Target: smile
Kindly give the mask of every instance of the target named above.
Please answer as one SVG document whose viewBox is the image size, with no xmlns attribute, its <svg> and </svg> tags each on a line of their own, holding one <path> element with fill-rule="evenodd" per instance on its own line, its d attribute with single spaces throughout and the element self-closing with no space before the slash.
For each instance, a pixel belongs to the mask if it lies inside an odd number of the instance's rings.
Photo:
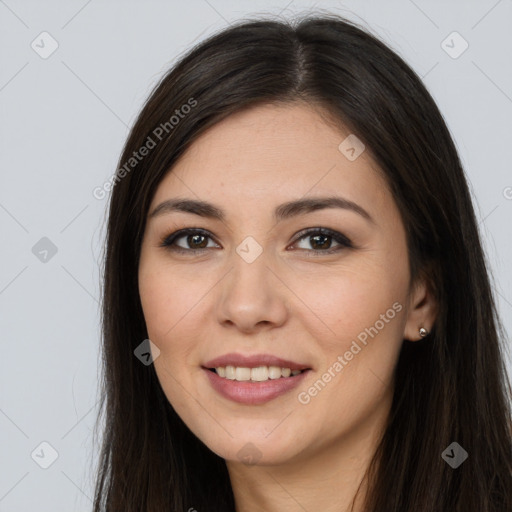
<svg viewBox="0 0 512 512">
<path fill-rule="evenodd" d="M 211 368 L 210 371 L 214 371 L 222 378 L 239 381 L 263 382 L 269 380 L 274 380 L 297 375 L 306 370 L 292 370 L 288 368 L 276 366 L 259 366 L 254 368 L 244 367 L 229 366 L 220 366 L 216 368 Z"/>
<path fill-rule="evenodd" d="M 202 368 L 211 386 L 215 392 L 225 398 L 235 402 L 250 405 L 262 404 L 278 397 L 284 395 L 300 384 L 312 368 L 306 364 L 293 361 L 268 354 L 249 354 L 229 353 L 215 358 L 203 364 Z"/>
<path fill-rule="evenodd" d="M 257 405 L 266 403 L 290 392 L 300 384 L 311 371 L 311 369 L 297 370 L 293 372 L 288 368 L 279 368 L 282 374 L 277 378 L 268 378 L 264 380 L 255 380 L 249 379 L 243 380 L 231 379 L 226 376 L 222 377 L 216 371 L 220 369 L 221 373 L 223 367 L 212 369 L 203 367 L 203 371 L 207 379 L 209 384 L 216 393 L 222 397 L 236 403 L 250 405 Z M 254 370 L 259 374 L 259 378 L 263 378 L 265 372 L 272 373 L 277 376 L 277 370 L 272 370 L 266 367 L 251 368 L 243 367 L 234 367 L 226 366 L 223 371 L 233 376 L 233 372 L 235 372 L 235 378 L 238 372 L 244 379 L 250 371 L 251 377 Z"/>
</svg>

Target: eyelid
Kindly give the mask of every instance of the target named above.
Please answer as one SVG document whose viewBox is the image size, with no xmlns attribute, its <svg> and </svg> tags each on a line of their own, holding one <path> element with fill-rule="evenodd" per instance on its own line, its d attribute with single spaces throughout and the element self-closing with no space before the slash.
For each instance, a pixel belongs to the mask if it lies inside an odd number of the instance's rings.
<svg viewBox="0 0 512 512">
<path fill-rule="evenodd" d="M 211 239 L 217 244 L 220 245 L 215 239 L 210 232 L 201 228 L 185 228 L 176 230 L 169 234 L 164 236 L 161 242 L 160 246 L 166 248 L 171 247 L 174 242 L 179 239 L 186 236 L 194 234 L 198 234 Z M 183 249 L 184 252 L 204 251 L 208 248 L 198 249 L 184 249 L 177 246 L 177 250 Z"/>
<path fill-rule="evenodd" d="M 350 239 L 342 233 L 335 230 L 318 226 L 319 227 L 306 228 L 298 232 L 295 236 L 295 241 L 292 243 L 294 244 L 302 239 L 315 234 L 321 234 L 330 237 L 341 245 L 344 245 L 348 247 L 354 247 Z M 328 252 L 326 251 L 315 251 L 318 252 Z"/>
</svg>

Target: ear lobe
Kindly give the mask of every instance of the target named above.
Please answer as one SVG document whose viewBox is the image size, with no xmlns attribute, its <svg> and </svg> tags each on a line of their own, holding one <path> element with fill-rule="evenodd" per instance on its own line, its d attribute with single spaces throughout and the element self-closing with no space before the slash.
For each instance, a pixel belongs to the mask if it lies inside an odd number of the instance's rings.
<svg viewBox="0 0 512 512">
<path fill-rule="evenodd" d="M 426 278 L 422 277 L 417 282 L 410 295 L 408 309 L 406 324 L 405 325 L 403 338 L 410 341 L 418 341 L 424 338 L 420 334 L 420 328 L 423 328 L 430 332 L 435 322 L 437 315 L 437 302 Z"/>
</svg>

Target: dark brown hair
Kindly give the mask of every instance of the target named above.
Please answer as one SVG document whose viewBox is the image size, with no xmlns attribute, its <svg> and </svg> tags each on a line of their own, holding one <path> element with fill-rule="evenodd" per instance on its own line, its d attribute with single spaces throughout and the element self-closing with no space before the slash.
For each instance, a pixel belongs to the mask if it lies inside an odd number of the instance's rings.
<svg viewBox="0 0 512 512">
<path fill-rule="evenodd" d="M 512 512 L 512 444 L 510 400 L 512 395 L 504 361 L 504 331 L 499 320 L 467 182 L 452 137 L 434 101 L 414 71 L 385 44 L 362 27 L 335 15 L 310 15 L 292 22 L 263 19 L 240 22 L 205 40 L 180 59 L 155 87 L 131 130 L 120 159 L 110 203 L 104 265 L 102 400 L 96 426 L 104 416 L 102 447 L 94 501 L 94 512 L 188 511 L 234 512 L 234 501 L 225 461 L 209 450 L 178 417 L 160 387 L 153 365 L 145 366 L 133 355 L 136 347 L 148 337 L 140 301 L 137 278 L 140 249 L 149 205 L 161 180 L 199 135 L 232 113 L 257 104 L 302 101 L 324 107 L 334 120 L 362 140 L 389 184 L 406 229 L 411 277 L 426 276 L 438 303 L 438 316 L 429 337 L 417 343 L 404 342 L 396 368 L 395 389 L 389 420 L 368 475 L 370 484 L 365 510 L 375 512 Z M 441 454 L 455 440 L 470 454 L 467 460 L 455 470 L 442 459 Z M 126 166 L 135 151 L 151 143 L 155 143 L 145 157 Z"/>
</svg>

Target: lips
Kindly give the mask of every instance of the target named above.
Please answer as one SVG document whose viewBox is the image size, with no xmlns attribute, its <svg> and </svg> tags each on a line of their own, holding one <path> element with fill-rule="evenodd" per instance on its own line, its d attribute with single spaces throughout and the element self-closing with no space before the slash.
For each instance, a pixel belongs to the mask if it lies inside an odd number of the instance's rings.
<svg viewBox="0 0 512 512">
<path fill-rule="evenodd" d="M 203 364 L 203 368 L 210 369 L 218 367 L 233 366 L 237 367 L 254 368 L 261 366 L 273 366 L 285 368 L 289 368 L 292 370 L 302 370 L 311 369 L 311 367 L 306 364 L 301 363 L 282 358 L 268 354 L 245 355 L 234 353 L 229 353 L 210 360 Z"/>
<path fill-rule="evenodd" d="M 289 392 L 300 384 L 313 369 L 306 364 L 267 354 L 246 355 L 233 353 L 229 353 L 207 361 L 202 367 L 207 380 L 215 391 L 223 397 L 235 402 L 248 405 L 256 405 L 263 404 Z M 254 380 L 252 373 L 257 369 L 265 373 L 263 367 L 269 370 L 268 379 L 260 379 L 266 375 L 259 373 Z M 280 376 L 275 374 L 280 368 L 282 373 Z"/>
<path fill-rule="evenodd" d="M 203 367 L 203 374 L 213 389 L 222 397 L 236 403 L 248 405 L 260 405 L 278 398 L 283 395 L 287 395 L 301 384 L 311 371 L 305 370 L 295 376 L 291 376 L 274 380 L 269 380 L 262 382 L 240 382 L 236 380 L 230 380 L 221 377 L 215 373 Z"/>
</svg>

